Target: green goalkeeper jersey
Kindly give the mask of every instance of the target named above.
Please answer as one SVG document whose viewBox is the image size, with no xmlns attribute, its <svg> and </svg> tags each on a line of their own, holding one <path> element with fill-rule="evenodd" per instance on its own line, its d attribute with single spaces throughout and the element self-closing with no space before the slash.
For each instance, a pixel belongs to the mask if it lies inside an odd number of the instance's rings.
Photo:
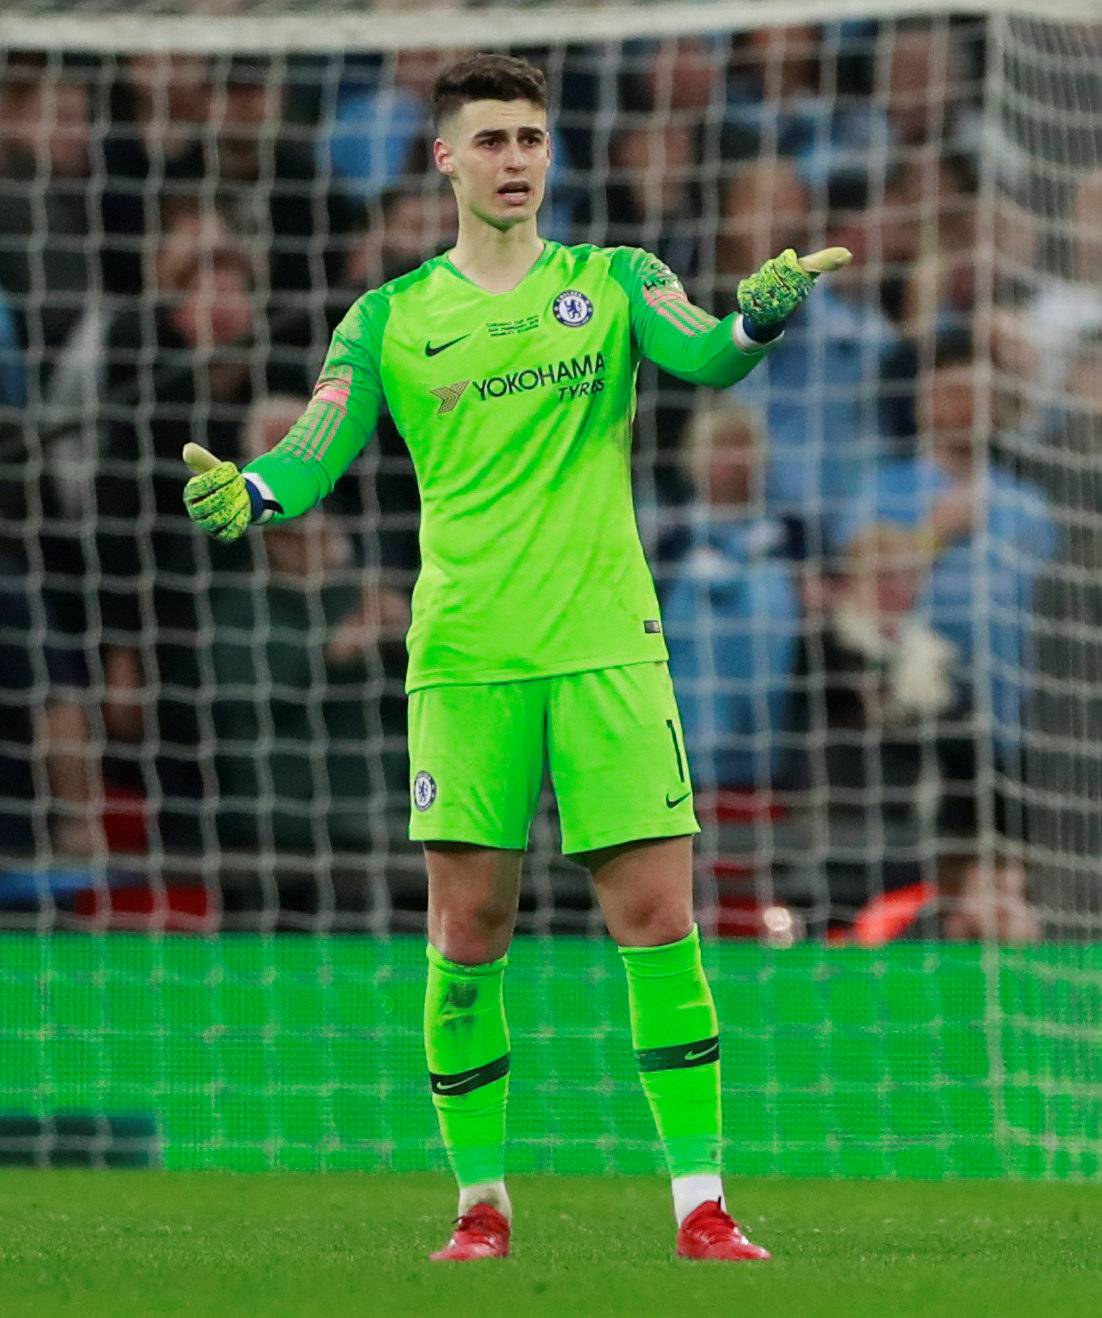
<svg viewBox="0 0 1102 1318">
<path fill-rule="evenodd" d="M 655 589 L 638 535 L 632 499 L 630 450 L 637 366 L 643 356 L 687 381 L 724 388 L 743 377 L 764 355 L 737 347 L 731 318 L 720 322 L 689 302 L 671 270 L 644 250 L 546 243 L 536 262 L 514 290 L 494 295 L 477 286 L 442 256 L 358 299 L 338 326 L 309 407 L 284 440 L 245 469 L 280 508 L 279 520 L 300 515 L 322 499 L 365 446 L 385 403 L 410 451 L 421 491 L 421 571 L 413 595 L 407 688 L 517 680 L 666 659 Z"/>
</svg>

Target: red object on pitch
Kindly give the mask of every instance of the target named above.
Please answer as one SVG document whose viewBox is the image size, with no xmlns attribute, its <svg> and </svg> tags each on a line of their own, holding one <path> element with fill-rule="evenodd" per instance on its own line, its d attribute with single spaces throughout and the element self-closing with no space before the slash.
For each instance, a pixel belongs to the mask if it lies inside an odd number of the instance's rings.
<svg viewBox="0 0 1102 1318">
<path fill-rule="evenodd" d="M 925 908 L 937 900 L 937 888 L 932 882 L 920 882 L 873 898 L 855 917 L 848 942 L 864 947 L 880 946 L 902 936 Z"/>
<path fill-rule="evenodd" d="M 677 1256 L 688 1259 L 740 1261 L 767 1260 L 772 1257 L 767 1250 L 750 1242 L 743 1234 L 738 1225 L 723 1209 L 719 1200 L 709 1200 L 701 1204 L 686 1217 L 679 1228 L 677 1239 Z"/>
<path fill-rule="evenodd" d="M 479 1203 L 457 1219 L 455 1230 L 446 1247 L 430 1255 L 433 1261 L 465 1261 L 507 1257 L 509 1252 L 510 1225 L 504 1216 L 489 1204 Z"/>
</svg>

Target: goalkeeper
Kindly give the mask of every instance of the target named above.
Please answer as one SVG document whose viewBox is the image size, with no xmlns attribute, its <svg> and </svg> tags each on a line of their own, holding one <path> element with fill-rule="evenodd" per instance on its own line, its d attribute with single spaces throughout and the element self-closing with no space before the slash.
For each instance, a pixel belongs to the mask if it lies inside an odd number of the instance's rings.
<svg viewBox="0 0 1102 1318">
<path fill-rule="evenodd" d="M 420 487 L 422 569 L 413 596 L 408 665 L 411 837 L 424 843 L 428 875 L 428 967 L 424 1035 L 432 1096 L 459 1190 L 459 1218 L 449 1243 L 433 1258 L 474 1259 L 507 1255 L 511 1207 L 504 1183 L 505 1116 L 510 1060 L 502 981 L 517 908 L 520 869 L 547 757 L 558 802 L 565 851 L 590 868 L 605 920 L 623 955 L 638 1068 L 672 1175 L 678 1254 L 689 1258 L 764 1259 L 727 1213 L 722 1187 L 719 1034 L 692 911 L 692 835 L 699 831 L 654 587 L 638 536 L 631 497 L 631 440 L 637 366 L 642 356 L 687 381 L 725 389 L 749 373 L 813 286 L 815 273 L 849 258 L 839 249 L 801 261 L 786 251 L 739 285 L 740 314 L 719 321 L 690 303 L 672 271 L 641 249 L 565 245 L 539 238 L 536 221 L 550 159 L 543 74 L 523 60 L 480 54 L 443 72 L 434 88 L 435 164 L 454 186 L 460 217 L 455 248 L 359 299 L 337 328 L 311 403 L 285 438 L 241 472 L 192 445 L 185 455 L 196 472 L 183 495 L 191 517 L 214 537 L 233 541 L 251 524 L 300 516 L 324 498 L 370 438 L 384 402 L 409 447 Z"/>
</svg>

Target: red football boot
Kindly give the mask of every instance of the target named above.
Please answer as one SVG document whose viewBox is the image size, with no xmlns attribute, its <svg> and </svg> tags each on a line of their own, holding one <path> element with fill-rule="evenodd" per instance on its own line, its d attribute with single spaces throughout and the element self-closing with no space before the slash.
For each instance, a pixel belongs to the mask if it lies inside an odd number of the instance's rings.
<svg viewBox="0 0 1102 1318">
<path fill-rule="evenodd" d="M 719 1260 L 738 1261 L 767 1260 L 772 1257 L 767 1250 L 750 1242 L 741 1231 L 737 1223 L 724 1211 L 720 1200 L 708 1200 L 698 1206 L 682 1222 L 677 1235 L 677 1253 L 679 1257 L 697 1260 Z"/>
<path fill-rule="evenodd" d="M 464 1261 L 507 1257 L 509 1253 L 510 1226 L 508 1220 L 496 1209 L 487 1203 L 478 1203 L 457 1219 L 454 1232 L 446 1246 L 430 1256 L 433 1261 Z"/>
</svg>

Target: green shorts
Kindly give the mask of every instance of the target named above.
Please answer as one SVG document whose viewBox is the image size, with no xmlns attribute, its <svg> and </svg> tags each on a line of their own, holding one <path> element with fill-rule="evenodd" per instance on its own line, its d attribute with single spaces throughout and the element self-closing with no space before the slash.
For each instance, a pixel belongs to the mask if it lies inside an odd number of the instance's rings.
<svg viewBox="0 0 1102 1318">
<path fill-rule="evenodd" d="M 439 686 L 417 690 L 408 697 L 411 788 L 410 838 L 421 841 L 453 841 L 506 849 L 526 849 L 545 771 L 549 768 L 559 808 L 564 853 L 578 853 L 636 840 L 698 833 L 681 727 L 667 664 L 649 662 L 538 679 L 479 685 Z"/>
</svg>

